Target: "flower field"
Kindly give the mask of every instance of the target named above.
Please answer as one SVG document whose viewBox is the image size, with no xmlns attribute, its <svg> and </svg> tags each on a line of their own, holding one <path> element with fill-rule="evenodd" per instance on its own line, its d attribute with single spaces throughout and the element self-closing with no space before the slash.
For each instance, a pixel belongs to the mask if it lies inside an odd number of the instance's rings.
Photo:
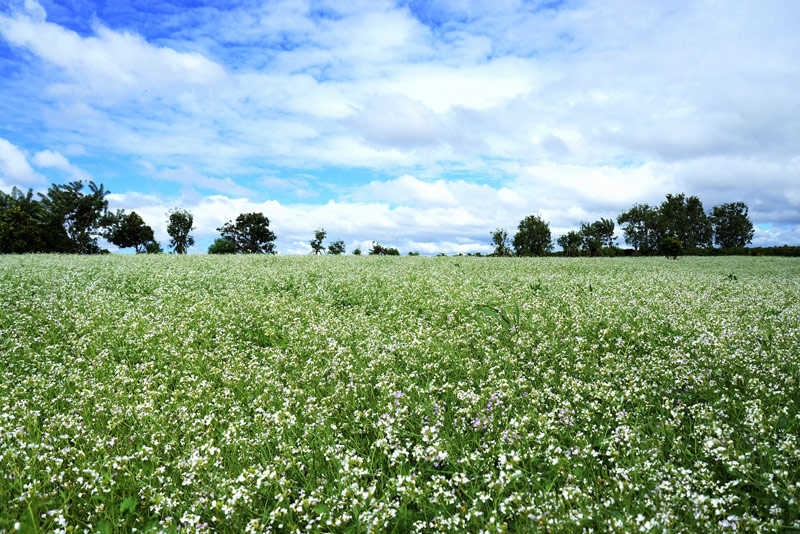
<svg viewBox="0 0 800 534">
<path fill-rule="evenodd" d="M 4 256 L 0 265 L 0 532 L 464 532 L 731 532 L 800 532 L 800 261 L 780 258 L 580 259 L 192 256 Z"/>
</svg>

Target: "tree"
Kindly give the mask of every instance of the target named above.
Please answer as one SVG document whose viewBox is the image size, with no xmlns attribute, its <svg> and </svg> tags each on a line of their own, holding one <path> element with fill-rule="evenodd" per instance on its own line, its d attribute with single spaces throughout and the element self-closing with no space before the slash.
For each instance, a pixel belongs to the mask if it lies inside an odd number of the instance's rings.
<svg viewBox="0 0 800 534">
<path fill-rule="evenodd" d="M 276 252 L 274 248 L 274 243 L 276 236 L 269 228 L 269 219 L 259 212 L 241 214 L 237 217 L 235 223 L 229 221 L 216 230 L 221 232 L 222 236 L 231 239 L 235 244 L 238 252 L 245 253 L 262 253 L 273 254 Z"/>
<path fill-rule="evenodd" d="M 522 220 L 518 226 L 518 230 L 513 239 L 513 246 L 517 255 L 522 256 L 541 256 L 552 250 L 553 246 L 551 240 L 551 235 L 548 223 L 536 215 L 529 215 Z"/>
<path fill-rule="evenodd" d="M 490 234 L 492 238 L 492 243 L 495 247 L 493 255 L 502 257 L 504 256 L 512 256 L 512 251 L 510 247 L 508 232 L 504 229 L 498 228 Z"/>
<path fill-rule="evenodd" d="M 710 221 L 703 209 L 702 203 L 697 196 L 687 197 L 682 193 L 677 195 L 668 194 L 659 209 L 659 227 L 661 238 L 671 236 L 678 237 L 683 249 L 709 246 L 712 234 Z"/>
<path fill-rule="evenodd" d="M 353 255 L 360 256 L 362 253 L 363 252 L 359 249 L 361 248 L 357 248 L 353 250 Z"/>
<path fill-rule="evenodd" d="M 689 245 L 693 248 L 703 248 L 711 246 L 713 234 L 713 230 L 711 218 L 705 212 L 702 203 L 698 197 L 694 196 L 687 197 L 686 205 L 689 228 L 689 237 L 690 235 Z"/>
<path fill-rule="evenodd" d="M 622 227 L 625 242 L 633 247 L 635 251 L 647 254 L 657 250 L 660 242 L 659 229 L 659 210 L 646 204 L 635 204 L 631 209 L 620 214 L 617 219 L 617 223 Z"/>
<path fill-rule="evenodd" d="M 322 244 L 326 236 L 326 231 L 323 229 L 316 229 L 315 232 L 315 237 L 310 242 L 311 247 L 315 255 L 320 254 L 324 248 Z"/>
<path fill-rule="evenodd" d="M 338 240 L 329 244 L 328 249 L 328 254 L 333 255 L 340 255 L 345 253 L 345 245 L 342 240 Z"/>
<path fill-rule="evenodd" d="M 44 208 L 41 203 L 33 199 L 33 192 L 29 189 L 26 195 L 14 186 L 9 194 L 0 191 L 0 253 L 61 252 L 70 252 L 72 245 L 62 225 L 51 216 Z"/>
<path fill-rule="evenodd" d="M 583 238 L 581 233 L 573 230 L 561 236 L 557 240 L 557 244 L 562 247 L 564 256 L 571 257 L 579 256 L 581 248 L 583 245 Z"/>
<path fill-rule="evenodd" d="M 754 227 L 748 216 L 748 206 L 743 202 L 732 202 L 719 205 L 713 207 L 711 218 L 713 222 L 714 236 L 714 242 L 724 248 L 739 247 L 743 247 L 751 242 L 754 235 Z"/>
<path fill-rule="evenodd" d="M 208 249 L 208 254 L 233 254 L 237 253 L 237 247 L 235 242 L 231 239 L 227 237 L 221 237 L 216 239 Z"/>
<path fill-rule="evenodd" d="M 106 218 L 106 229 L 103 235 L 110 242 L 120 248 L 125 248 L 134 247 L 137 254 L 146 251 L 146 245 L 154 240 L 154 234 L 152 228 L 145 224 L 143 220 L 135 211 L 125 214 L 123 210 L 118 210 L 116 214 L 109 214 Z"/>
<path fill-rule="evenodd" d="M 171 238 L 169 246 L 173 248 L 175 253 L 180 254 L 187 254 L 188 248 L 194 245 L 195 241 L 190 232 L 196 228 L 193 225 L 193 216 L 188 210 L 181 210 L 174 208 L 169 213 L 167 232 Z"/>
<path fill-rule="evenodd" d="M 581 223 L 581 228 L 580 233 L 583 240 L 583 249 L 592 256 L 598 256 L 602 254 L 604 249 L 608 250 L 612 248 L 614 238 L 613 234 L 615 226 L 613 220 L 601 218 L 601 219 L 590 224 L 586 223 Z"/>
<path fill-rule="evenodd" d="M 399 252 L 397 248 L 391 247 L 384 247 L 377 243 L 374 243 L 372 249 L 369 253 L 369 255 L 382 255 L 399 256 Z"/>
<path fill-rule="evenodd" d="M 676 259 L 682 250 L 682 246 L 680 241 L 678 237 L 672 236 L 668 236 L 663 239 L 660 244 L 660 250 L 667 258 Z"/>
<path fill-rule="evenodd" d="M 145 244 L 145 252 L 148 254 L 162 254 L 163 250 L 159 242 L 153 240 Z"/>
<path fill-rule="evenodd" d="M 52 184 L 45 195 L 40 193 L 42 207 L 47 211 L 53 222 L 62 226 L 66 232 L 69 243 L 69 252 L 81 254 L 88 254 L 100 252 L 97 242 L 103 222 L 107 213 L 108 202 L 105 197 L 110 193 L 102 185 L 98 186 L 92 181 L 88 182 L 89 194 L 83 192 L 84 185 L 83 181 L 74 181 L 64 185 Z"/>
</svg>

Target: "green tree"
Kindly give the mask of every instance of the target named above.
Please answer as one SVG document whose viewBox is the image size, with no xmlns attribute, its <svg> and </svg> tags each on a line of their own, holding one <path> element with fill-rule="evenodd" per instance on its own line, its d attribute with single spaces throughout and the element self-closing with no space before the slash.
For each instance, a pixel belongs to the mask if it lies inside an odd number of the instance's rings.
<svg viewBox="0 0 800 534">
<path fill-rule="evenodd" d="M 345 253 L 345 245 L 342 240 L 338 240 L 329 244 L 328 249 L 328 254 L 333 255 L 340 255 Z"/>
<path fill-rule="evenodd" d="M 323 229 L 316 229 L 315 232 L 315 237 L 310 242 L 311 248 L 315 255 L 320 254 L 323 250 L 323 242 L 326 236 L 326 231 Z"/>
<path fill-rule="evenodd" d="M 145 252 L 148 254 L 162 254 L 163 250 L 159 242 L 154 240 L 153 240 L 145 244 Z"/>
<path fill-rule="evenodd" d="M 713 231 L 712 220 L 706 213 L 699 198 L 695 196 L 691 196 L 687 198 L 686 205 L 690 236 L 689 245 L 693 248 L 703 248 L 710 247 L 712 243 Z"/>
<path fill-rule="evenodd" d="M 146 251 L 146 245 L 154 240 L 154 234 L 152 230 L 135 211 L 125 214 L 124 210 L 118 210 L 116 214 L 110 214 L 107 216 L 106 229 L 103 235 L 110 242 L 120 248 L 125 248 L 134 247 L 137 254 Z"/>
<path fill-rule="evenodd" d="M 748 216 L 748 206 L 742 201 L 721 204 L 713 207 L 711 218 L 713 222 L 714 236 L 714 242 L 724 248 L 735 247 L 743 247 L 751 242 L 754 235 L 754 227 Z"/>
<path fill-rule="evenodd" d="M 362 253 L 361 249 L 357 247 L 353 252 L 353 255 L 360 256 Z"/>
<path fill-rule="evenodd" d="M 257 212 L 240 214 L 234 222 L 229 221 L 216 230 L 221 232 L 222 236 L 231 239 L 236 245 L 238 252 L 245 253 L 263 253 L 272 254 L 276 253 L 274 246 L 276 236 L 269 228 L 269 219 L 261 213 Z"/>
<path fill-rule="evenodd" d="M 369 253 L 369 255 L 382 255 L 399 256 L 399 252 L 397 248 L 391 247 L 384 247 L 378 243 L 374 243 L 372 249 Z"/>
<path fill-rule="evenodd" d="M 635 204 L 631 209 L 620 214 L 617 219 L 617 223 L 622 227 L 625 242 L 633 247 L 633 250 L 646 254 L 656 251 L 658 248 L 660 240 L 659 229 L 659 210 L 646 204 Z"/>
<path fill-rule="evenodd" d="M 231 238 L 227 237 L 220 237 L 215 240 L 208 248 L 208 254 L 233 254 L 237 253 L 237 247 L 235 242 Z"/>
<path fill-rule="evenodd" d="M 497 228 L 496 230 L 490 233 L 494 247 L 493 255 L 501 257 L 506 256 L 511 256 L 512 252 L 509 241 L 509 237 L 507 232 L 505 229 Z"/>
<path fill-rule="evenodd" d="M 660 244 L 660 251 L 668 258 L 677 259 L 678 255 L 682 252 L 682 246 L 679 238 L 675 236 L 669 236 L 664 238 L 663 238 Z"/>
<path fill-rule="evenodd" d="M 710 218 L 704 212 L 702 203 L 697 196 L 687 197 L 683 193 L 676 195 L 668 194 L 659 209 L 659 222 L 660 238 L 671 236 L 677 237 L 681 241 L 682 249 L 701 247 L 706 247 L 710 245 L 712 233 Z"/>
<path fill-rule="evenodd" d="M 522 220 L 518 226 L 518 230 L 513 239 L 513 246 L 517 255 L 522 256 L 542 256 L 546 253 L 551 251 L 553 247 L 551 240 L 551 235 L 549 224 L 536 215 L 529 215 Z"/>
<path fill-rule="evenodd" d="M 614 237 L 613 234 L 615 226 L 613 220 L 601 218 L 601 219 L 590 224 L 586 223 L 581 223 L 581 228 L 580 233 L 583 240 L 583 249 L 592 256 L 598 256 L 603 254 L 604 250 L 610 250 L 613 246 Z"/>
<path fill-rule="evenodd" d="M 44 208 L 41 203 L 34 199 L 32 190 L 28 190 L 27 195 L 14 186 L 9 194 L 0 191 L 0 253 L 61 252 L 67 252 L 71 250 L 71 244 L 62 225 L 51 216 Z"/>
<path fill-rule="evenodd" d="M 557 244 L 562 247 L 564 256 L 571 257 L 579 256 L 583 242 L 583 237 L 581 233 L 573 230 L 561 236 L 557 240 Z"/>
<path fill-rule="evenodd" d="M 89 193 L 83 193 L 84 184 L 82 181 L 74 181 L 67 184 L 52 184 L 45 195 L 40 193 L 41 204 L 55 223 L 63 226 L 69 240 L 69 252 L 82 254 L 100 253 L 96 238 L 101 236 L 101 228 L 107 213 L 108 202 L 105 197 L 110 193 L 101 185 L 97 186 L 92 180 L 88 182 Z"/>
<path fill-rule="evenodd" d="M 171 239 L 169 246 L 178 254 L 187 254 L 188 248 L 194 245 L 195 241 L 190 232 L 196 228 L 193 225 L 193 215 L 188 211 L 175 208 L 168 212 L 168 223 L 167 232 Z"/>
</svg>

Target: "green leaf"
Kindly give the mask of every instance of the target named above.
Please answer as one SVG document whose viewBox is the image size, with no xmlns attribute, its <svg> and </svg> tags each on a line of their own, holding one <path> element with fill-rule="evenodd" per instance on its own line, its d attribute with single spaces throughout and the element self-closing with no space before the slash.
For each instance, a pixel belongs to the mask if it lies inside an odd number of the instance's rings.
<svg viewBox="0 0 800 534">
<path fill-rule="evenodd" d="M 483 305 L 475 305 L 475 309 L 488 316 L 496 319 L 501 320 L 500 314 L 498 310 L 489 306 Z"/>
<path fill-rule="evenodd" d="M 128 497 L 121 503 L 120 508 L 120 512 L 131 511 L 131 512 L 136 508 L 137 502 L 134 497 Z"/>
<path fill-rule="evenodd" d="M 329 512 L 329 508 L 327 505 L 323 504 L 319 504 L 314 508 L 314 512 L 319 515 L 323 515 L 328 513 Z"/>
<path fill-rule="evenodd" d="M 97 531 L 101 534 L 112 534 L 113 529 L 112 525 L 109 521 L 105 520 L 100 520 L 97 525 Z"/>
</svg>

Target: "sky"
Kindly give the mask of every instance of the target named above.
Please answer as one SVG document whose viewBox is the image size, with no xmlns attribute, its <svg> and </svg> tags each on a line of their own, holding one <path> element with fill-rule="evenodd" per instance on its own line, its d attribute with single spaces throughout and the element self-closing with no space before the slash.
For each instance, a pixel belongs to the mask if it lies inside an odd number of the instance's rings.
<svg viewBox="0 0 800 534">
<path fill-rule="evenodd" d="M 110 190 L 109 208 L 138 211 L 166 247 L 167 210 L 178 207 L 194 214 L 196 243 L 191 252 L 204 252 L 219 234 L 217 228 L 240 213 L 258 211 L 268 216 L 280 254 L 307 254 L 316 227 L 327 230 L 329 240 L 343 239 L 348 251 L 374 243 L 424 253 L 492 252 L 490 231 L 505 227 L 512 236 L 521 218 L 534 213 L 549 221 L 553 239 L 585 222 L 615 217 L 636 203 L 659 204 L 669 192 L 698 196 L 707 210 L 722 202 L 745 201 L 756 229 L 753 245 L 800 244 L 800 4 L 795 0 L 621 1 L 324 0 L 320 1 L 0 0 L 0 191 L 14 187 L 44 191 L 52 183 L 91 179 Z"/>
</svg>

